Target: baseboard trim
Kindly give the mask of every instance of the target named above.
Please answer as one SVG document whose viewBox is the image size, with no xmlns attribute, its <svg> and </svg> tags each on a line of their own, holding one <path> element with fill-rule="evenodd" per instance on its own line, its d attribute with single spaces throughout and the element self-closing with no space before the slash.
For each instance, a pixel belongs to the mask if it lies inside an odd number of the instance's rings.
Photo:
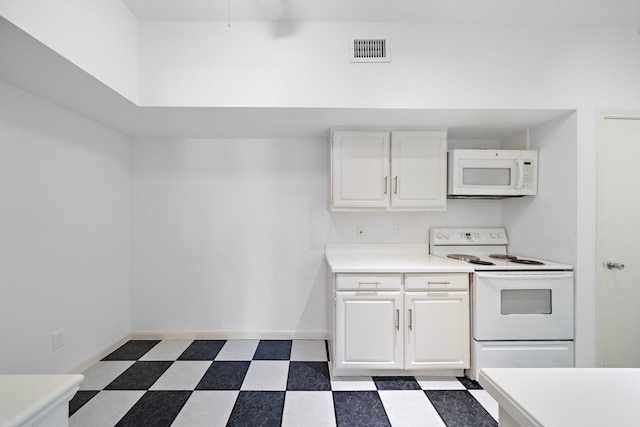
<svg viewBox="0 0 640 427">
<path fill-rule="evenodd" d="M 130 335 L 126 335 L 91 356 L 87 359 L 76 365 L 66 372 L 68 374 L 80 374 L 90 367 L 121 346 L 129 340 L 131 336 Z"/>
<path fill-rule="evenodd" d="M 305 339 L 324 340 L 328 339 L 328 333 L 325 331 L 137 331 L 131 333 L 131 339 L 192 339 L 190 340 L 199 339 Z"/>
</svg>

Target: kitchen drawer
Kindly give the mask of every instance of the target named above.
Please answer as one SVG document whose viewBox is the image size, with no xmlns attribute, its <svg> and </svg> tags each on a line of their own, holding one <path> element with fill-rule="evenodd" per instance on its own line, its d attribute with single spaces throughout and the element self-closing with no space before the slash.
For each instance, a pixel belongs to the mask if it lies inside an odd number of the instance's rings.
<svg viewBox="0 0 640 427">
<path fill-rule="evenodd" d="M 336 290 L 398 290 L 402 288 L 402 274 L 336 274 Z"/>
<path fill-rule="evenodd" d="M 469 290 L 469 273 L 448 273 L 430 274 L 409 274 L 405 275 L 405 286 L 406 290 Z"/>
</svg>

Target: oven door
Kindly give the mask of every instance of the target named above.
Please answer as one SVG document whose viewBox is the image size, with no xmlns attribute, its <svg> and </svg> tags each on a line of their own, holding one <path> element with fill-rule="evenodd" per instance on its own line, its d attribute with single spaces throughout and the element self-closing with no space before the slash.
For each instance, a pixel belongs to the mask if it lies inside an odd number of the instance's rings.
<svg viewBox="0 0 640 427">
<path fill-rule="evenodd" d="M 573 340 L 574 330 L 574 305 L 573 272 L 478 272 L 474 274 L 472 311 L 473 315 L 473 331 L 474 339 L 480 341 L 513 340 Z"/>
</svg>

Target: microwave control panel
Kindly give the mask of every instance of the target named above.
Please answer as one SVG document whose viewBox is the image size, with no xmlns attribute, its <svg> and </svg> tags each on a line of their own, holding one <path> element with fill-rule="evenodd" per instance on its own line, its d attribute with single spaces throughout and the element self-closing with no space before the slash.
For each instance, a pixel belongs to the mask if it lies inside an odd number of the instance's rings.
<svg viewBox="0 0 640 427">
<path fill-rule="evenodd" d="M 529 160 L 523 160 L 523 169 L 522 188 L 532 188 L 534 184 L 535 165 L 533 161 Z"/>
</svg>

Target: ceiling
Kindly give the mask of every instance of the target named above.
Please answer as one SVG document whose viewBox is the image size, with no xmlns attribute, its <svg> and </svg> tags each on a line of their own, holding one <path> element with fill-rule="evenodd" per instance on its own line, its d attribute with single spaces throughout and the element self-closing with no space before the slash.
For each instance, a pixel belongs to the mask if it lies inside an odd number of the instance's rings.
<svg viewBox="0 0 640 427">
<path fill-rule="evenodd" d="M 280 21 L 311 22 L 393 22 L 449 24 L 534 25 L 588 25 L 631 26 L 640 30 L 640 0 L 314 0 L 121 0 L 139 20 L 185 20 L 240 21 L 265 21 L 260 4 L 281 3 L 284 11 Z"/>
</svg>

